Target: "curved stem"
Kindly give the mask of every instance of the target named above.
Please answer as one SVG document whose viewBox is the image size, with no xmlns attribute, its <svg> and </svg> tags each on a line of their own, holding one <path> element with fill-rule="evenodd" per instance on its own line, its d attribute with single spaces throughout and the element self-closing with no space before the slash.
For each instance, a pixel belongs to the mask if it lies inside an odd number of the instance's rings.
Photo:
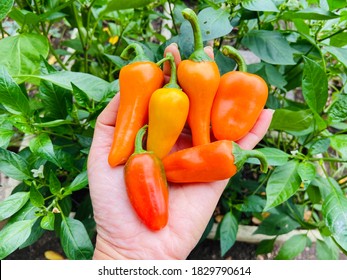
<svg viewBox="0 0 347 280">
<path fill-rule="evenodd" d="M 142 146 L 144 136 L 146 133 L 148 126 L 149 125 L 145 125 L 137 132 L 135 142 L 135 149 L 134 154 L 137 154 L 146 153 L 147 151 L 143 149 L 143 144 Z"/>
<path fill-rule="evenodd" d="M 182 13 L 183 17 L 189 21 L 191 25 L 193 30 L 194 40 L 194 51 L 190 57 L 191 60 L 199 62 L 202 61 L 211 61 L 212 59 L 204 52 L 204 48 L 201 31 L 198 21 L 198 18 L 196 14 L 192 9 L 188 8 L 187 8 L 182 11 Z"/>
<path fill-rule="evenodd" d="M 135 43 L 131 43 L 123 50 L 120 56 L 122 58 L 128 60 L 132 52 L 135 52 L 135 58 L 132 60 L 135 61 L 147 61 L 149 60 L 145 54 L 145 53 L 143 49 L 139 44 Z"/>
<path fill-rule="evenodd" d="M 180 89 L 180 88 L 177 82 L 177 72 L 176 65 L 174 60 L 174 56 L 170 52 L 166 54 L 166 57 L 169 59 L 171 71 L 170 79 L 168 83 L 163 87 L 165 88 L 176 88 Z"/>
<path fill-rule="evenodd" d="M 239 71 L 243 72 L 247 72 L 247 66 L 245 61 L 241 54 L 240 54 L 238 50 L 231 46 L 227 45 L 222 47 L 222 53 L 226 56 L 232 59 L 237 63 Z"/>
<path fill-rule="evenodd" d="M 240 170 L 248 158 L 256 158 L 260 161 L 261 165 L 261 171 L 265 173 L 267 172 L 268 168 L 268 164 L 266 159 L 263 153 L 260 152 L 255 150 L 244 150 L 237 144 L 233 142 L 234 163 L 237 168 L 237 170 Z"/>
</svg>

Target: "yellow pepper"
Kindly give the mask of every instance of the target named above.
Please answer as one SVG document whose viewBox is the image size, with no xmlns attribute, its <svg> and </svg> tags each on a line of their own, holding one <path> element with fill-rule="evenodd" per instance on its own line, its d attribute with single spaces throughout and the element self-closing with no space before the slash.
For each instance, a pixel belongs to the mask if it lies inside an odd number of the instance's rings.
<svg viewBox="0 0 347 280">
<path fill-rule="evenodd" d="M 149 104 L 148 134 L 147 139 L 147 150 L 152 151 L 161 159 L 168 154 L 176 142 L 185 125 L 187 119 L 189 108 L 189 98 L 180 88 L 177 83 L 176 67 L 172 53 L 166 53 L 166 59 L 170 60 L 171 72 L 170 82 L 162 88 L 155 91 L 152 95 Z"/>
</svg>

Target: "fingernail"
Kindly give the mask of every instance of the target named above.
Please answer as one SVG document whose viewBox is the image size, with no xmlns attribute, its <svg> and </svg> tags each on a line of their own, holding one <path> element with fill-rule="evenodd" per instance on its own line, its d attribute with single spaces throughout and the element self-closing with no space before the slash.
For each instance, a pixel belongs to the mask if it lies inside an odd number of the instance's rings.
<svg viewBox="0 0 347 280">
<path fill-rule="evenodd" d="M 178 48 L 178 44 L 174 42 L 172 43 L 167 47 L 172 46 Z"/>
</svg>

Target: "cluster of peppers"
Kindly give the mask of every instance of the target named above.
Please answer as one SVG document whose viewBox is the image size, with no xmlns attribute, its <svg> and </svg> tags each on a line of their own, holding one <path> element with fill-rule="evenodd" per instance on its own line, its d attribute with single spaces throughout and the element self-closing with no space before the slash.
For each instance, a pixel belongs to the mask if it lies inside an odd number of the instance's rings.
<svg viewBox="0 0 347 280">
<path fill-rule="evenodd" d="M 124 172 L 126 188 L 129 199 L 140 220 L 151 230 L 159 230 L 168 223 L 168 182 L 180 183 L 209 182 L 230 178 L 238 171 L 249 157 L 255 157 L 260 160 L 263 172 L 267 169 L 266 160 L 260 152 L 243 150 L 234 142 L 247 134 L 255 123 L 265 105 L 268 94 L 267 84 L 261 77 L 246 72 L 246 65 L 239 53 L 231 47 L 225 45 L 222 50 L 224 54 L 234 59 L 239 66 L 239 71 L 230 71 L 221 77 L 216 62 L 204 52 L 201 33 L 196 14 L 190 9 L 186 9 L 181 13 L 191 23 L 194 34 L 194 53 L 178 65 L 177 72 L 173 56 L 170 52 L 158 63 L 151 62 L 145 57 L 143 49 L 137 44 L 130 44 L 120 56 L 128 60 L 130 53 L 134 51 L 136 55 L 133 61 L 121 69 L 119 78 L 120 88 L 120 103 L 115 126 L 114 138 L 108 160 L 111 168 L 125 163 Z M 193 147 L 170 153 L 187 122 L 191 130 Z M 171 75 L 169 83 L 164 86 L 164 74 L 160 67 L 164 61 L 170 61 Z M 147 132 L 146 151 L 143 147 L 144 136 Z M 216 141 L 210 139 L 211 128 Z"/>
</svg>

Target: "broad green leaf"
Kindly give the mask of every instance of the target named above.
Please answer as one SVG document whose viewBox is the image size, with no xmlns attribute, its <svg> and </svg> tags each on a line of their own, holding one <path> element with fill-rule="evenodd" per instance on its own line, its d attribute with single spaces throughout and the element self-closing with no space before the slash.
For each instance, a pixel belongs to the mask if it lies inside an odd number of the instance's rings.
<svg viewBox="0 0 347 280">
<path fill-rule="evenodd" d="M 240 209 L 240 211 L 245 212 L 262 212 L 265 206 L 265 200 L 259 196 L 255 195 L 250 195 L 245 198 L 242 205 Z"/>
<path fill-rule="evenodd" d="M 339 48 L 343 47 L 347 45 L 347 32 L 343 32 L 335 35 L 330 38 L 330 45 L 335 47 L 339 47 Z"/>
<path fill-rule="evenodd" d="M 66 255 L 69 259 L 78 260 L 86 260 L 91 259 L 94 249 L 90 239 L 87 232 L 85 228 L 81 222 L 75 219 L 69 217 L 65 217 L 62 221 L 61 226 L 60 235 L 62 247 Z"/>
<path fill-rule="evenodd" d="M 36 220 L 32 227 L 31 232 L 29 236 L 24 243 L 21 244 L 18 249 L 20 249 L 19 250 L 31 245 L 38 241 L 42 236 L 45 231 L 45 230 L 41 228 L 39 219 L 36 219 Z"/>
<path fill-rule="evenodd" d="M 288 162 L 290 155 L 289 155 L 281 150 L 280 149 L 272 148 L 261 148 L 257 150 L 264 154 L 267 160 L 269 166 L 278 166 L 283 165 Z M 254 158 L 250 158 L 246 161 L 249 163 L 258 164 L 260 164 L 260 160 Z"/>
<path fill-rule="evenodd" d="M 347 251 L 347 198 L 343 194 L 332 191 L 331 194 L 326 197 L 323 203 L 322 208 L 322 212 L 324 219 L 325 223 L 329 229 L 332 235 L 336 241 L 343 249 Z"/>
<path fill-rule="evenodd" d="M 143 7 L 143 6 L 147 5 L 152 2 L 155 2 L 152 0 L 119 0 L 115 1 L 109 1 L 107 6 L 106 8 L 106 12 L 110 12 L 110 11 L 126 9 Z"/>
<path fill-rule="evenodd" d="M 334 102 L 329 108 L 328 113 L 329 120 L 332 122 L 342 122 L 346 120 L 347 120 L 347 94 L 340 94 L 336 100 Z"/>
<path fill-rule="evenodd" d="M 204 41 L 212 40 L 226 35 L 230 33 L 232 29 L 229 18 L 229 14 L 226 10 L 222 9 L 213 9 L 211 6 L 202 10 L 198 15 L 199 22 L 201 29 L 202 36 Z"/>
<path fill-rule="evenodd" d="M 54 214 L 51 212 L 47 212 L 46 216 L 43 217 L 40 223 L 40 225 L 43 229 L 50 230 L 54 230 L 54 226 L 55 218 Z"/>
<path fill-rule="evenodd" d="M 0 47 L 1 53 L 6 54 L 0 56 L 0 65 L 4 65 L 8 70 L 10 75 L 14 78 L 17 83 L 22 83 L 29 77 L 25 77 L 21 75 L 34 75 L 39 73 L 40 63 L 41 57 L 47 57 L 49 50 L 49 45 L 46 37 L 42 35 L 33 33 L 23 33 L 21 34 L 7 37 L 1 40 L 0 41 Z"/>
<path fill-rule="evenodd" d="M 305 100 L 310 109 L 315 112 L 320 113 L 323 109 L 325 107 L 328 96 L 328 82 L 326 73 L 324 69 L 316 62 L 304 56 L 304 68 L 302 80 L 302 92 Z"/>
<path fill-rule="evenodd" d="M 272 129 L 281 131 L 285 131 L 289 133 L 294 134 L 298 136 L 302 135 L 306 135 L 313 131 L 314 127 L 313 126 L 313 122 L 314 116 L 310 110 L 304 110 L 294 111 L 286 109 L 277 109 L 274 114 L 272 120 L 270 127 Z"/>
<path fill-rule="evenodd" d="M 299 163 L 296 161 L 292 160 L 281 166 L 278 166 L 271 175 L 267 183 L 266 192 L 267 202 L 264 211 L 274 207 L 288 200 L 297 191 L 300 186 L 301 181 L 297 170 Z"/>
<path fill-rule="evenodd" d="M 28 200 L 29 198 L 29 193 L 27 192 L 18 192 L 11 195 L 4 200 L 0 202 L 0 221 L 5 219 L 11 216 L 16 213 L 19 209 L 21 209 Z"/>
<path fill-rule="evenodd" d="M 347 135 L 345 134 L 341 134 L 339 135 L 335 135 L 330 138 L 331 142 L 331 147 L 337 151 L 342 157 L 343 158 L 347 160 L 347 144 L 346 146 L 347 140 Z"/>
<path fill-rule="evenodd" d="M 13 5 L 14 1 L 15 0 L 2 0 L 0 3 L 0 21 L 2 21 L 4 19 L 11 9 Z"/>
<path fill-rule="evenodd" d="M 298 165 L 298 169 L 297 170 L 300 177 L 306 188 L 316 176 L 316 167 L 313 163 L 309 162 L 303 162 Z"/>
<path fill-rule="evenodd" d="M 29 171 L 28 164 L 24 158 L 23 158 L 19 155 L 13 152 L 0 148 L 0 171 L 1 171 L 9 177 L 20 181 L 31 178 L 32 176 L 31 172 Z"/>
<path fill-rule="evenodd" d="M 273 251 L 276 239 L 277 238 L 271 238 L 273 239 L 269 239 L 261 240 L 258 245 L 256 251 L 256 255 L 265 254 L 269 253 Z"/>
<path fill-rule="evenodd" d="M 37 217 L 36 214 L 40 209 L 32 204 L 29 199 L 26 204 L 16 213 L 9 219 L 5 226 L 6 227 L 16 222 L 26 220 L 32 220 L 36 218 Z M 29 196 L 29 191 L 28 194 Z"/>
<path fill-rule="evenodd" d="M 262 234 L 272 236 L 280 235 L 285 234 L 299 227 L 300 225 L 299 223 L 286 214 L 273 214 L 272 212 L 272 214 L 263 220 L 254 233 L 255 234 Z"/>
<path fill-rule="evenodd" d="M 27 97 L 23 93 L 20 88 L 13 79 L 12 79 L 7 70 L 4 66 L 0 65 L 0 104 L 5 107 L 6 110 L 13 114 L 18 114 L 29 115 L 30 111 L 29 102 Z"/>
<path fill-rule="evenodd" d="M 324 49 L 328 52 L 332 54 L 335 58 L 343 64 L 346 69 L 347 67 L 347 50 L 346 48 L 342 48 L 330 46 L 325 46 Z"/>
<path fill-rule="evenodd" d="M 327 0 L 329 7 L 330 10 L 340 9 L 341 8 L 345 8 L 346 6 L 346 0 Z"/>
<path fill-rule="evenodd" d="M 73 191 L 71 192 L 77 191 L 87 186 L 88 184 L 88 176 L 87 171 L 83 171 L 78 175 L 76 177 L 66 189 L 68 191 Z"/>
<path fill-rule="evenodd" d="M 86 108 L 89 106 L 89 99 L 87 94 L 72 83 L 72 92 L 76 102 L 79 106 Z"/>
<path fill-rule="evenodd" d="M 44 75 L 38 75 L 33 77 L 39 78 L 43 80 L 48 81 L 56 85 L 65 89 L 72 90 L 72 84 L 73 84 L 88 95 L 89 98 L 96 101 L 100 101 L 112 92 L 116 92 L 116 88 L 113 88 L 112 84 L 98 77 L 86 73 L 65 71 L 58 72 Z"/>
<path fill-rule="evenodd" d="M 310 202 L 312 202 L 312 204 L 321 204 L 322 198 L 321 194 L 318 187 L 311 185 L 306 189 L 306 192 L 309 198 Z"/>
<path fill-rule="evenodd" d="M 225 215 L 224 216 L 220 226 L 220 238 L 221 254 L 224 255 L 234 244 L 236 240 L 236 237 L 238 229 L 238 222 L 231 212 L 229 212 Z"/>
<path fill-rule="evenodd" d="M 336 180 L 334 178 L 330 177 L 326 177 L 316 176 L 314 180 L 312 180 L 311 184 L 318 187 L 322 198 L 324 199 L 322 200 L 326 199 L 326 197 L 330 195 L 331 191 L 332 187 L 334 191 L 334 192 L 338 193 L 342 195 L 344 193 L 343 192 L 340 186 Z"/>
<path fill-rule="evenodd" d="M 0 259 L 3 259 L 13 252 L 19 247 L 27 240 L 30 235 L 32 227 L 36 219 L 32 220 L 25 220 L 16 222 L 4 228 L 0 231 Z"/>
<path fill-rule="evenodd" d="M 289 20 L 296 19 L 319 20 L 327 20 L 337 18 L 339 17 L 339 15 L 321 8 L 307 8 L 298 11 L 292 12 L 293 11 L 287 12 L 285 12 L 282 16 L 282 18 Z"/>
<path fill-rule="evenodd" d="M 276 12 L 280 11 L 278 9 L 272 0 L 264 0 L 260 1 L 256 0 L 245 0 L 241 2 L 241 3 L 243 7 L 249 10 L 256 11 L 261 11 Z"/>
<path fill-rule="evenodd" d="M 29 145 L 30 149 L 33 153 L 38 155 L 43 158 L 55 164 L 60 167 L 61 167 L 61 165 L 54 151 L 54 148 L 50 138 L 47 134 L 42 134 L 38 135 L 30 141 Z"/>
<path fill-rule="evenodd" d="M 69 113 L 69 108 L 72 104 L 72 95 L 70 90 L 60 87 L 48 81 L 42 80 L 39 87 L 39 97 L 42 101 L 44 111 L 43 113 L 45 118 L 51 118 L 55 121 L 62 120 L 66 119 Z M 43 75 L 55 73 L 58 71 L 50 65 L 42 58 L 41 65 L 41 74 Z"/>
<path fill-rule="evenodd" d="M 314 142 L 309 144 L 309 151 L 311 155 L 314 155 L 326 152 L 328 149 L 330 145 L 330 139 L 328 138 L 319 138 L 314 141 Z"/>
<path fill-rule="evenodd" d="M 301 234 L 303 235 L 295 235 L 290 238 L 286 241 L 284 243 L 280 249 L 279 252 L 275 258 L 277 260 L 289 260 L 293 259 L 297 256 L 302 252 L 303 252 L 308 243 L 308 239 L 307 235 Z"/>
<path fill-rule="evenodd" d="M 13 125 L 5 119 L 3 120 L 0 119 L 0 147 L 5 149 L 9 146 L 11 139 L 15 133 L 15 132 L 13 129 Z M 3 114 L 4 118 L 8 116 L 4 115 Z"/>
<path fill-rule="evenodd" d="M 33 205 L 37 207 L 42 207 L 44 204 L 44 199 L 42 195 L 37 189 L 34 185 L 31 185 L 30 190 L 30 200 Z"/>
<path fill-rule="evenodd" d="M 61 189 L 61 184 L 59 180 L 53 171 L 51 171 L 49 177 L 49 188 L 51 193 L 55 195 L 59 194 Z"/>
<path fill-rule="evenodd" d="M 338 260 L 339 258 L 339 249 L 338 247 L 333 241 L 330 237 L 324 237 L 324 241 L 317 239 L 316 242 L 316 255 L 318 260 Z"/>
<path fill-rule="evenodd" d="M 242 40 L 242 44 L 248 48 L 256 55 L 266 62 L 271 64 L 290 65 L 296 64 L 294 60 L 293 61 L 293 56 L 297 51 L 290 47 L 289 43 L 281 33 L 277 31 L 259 30 L 252 30 L 246 34 Z"/>
</svg>

